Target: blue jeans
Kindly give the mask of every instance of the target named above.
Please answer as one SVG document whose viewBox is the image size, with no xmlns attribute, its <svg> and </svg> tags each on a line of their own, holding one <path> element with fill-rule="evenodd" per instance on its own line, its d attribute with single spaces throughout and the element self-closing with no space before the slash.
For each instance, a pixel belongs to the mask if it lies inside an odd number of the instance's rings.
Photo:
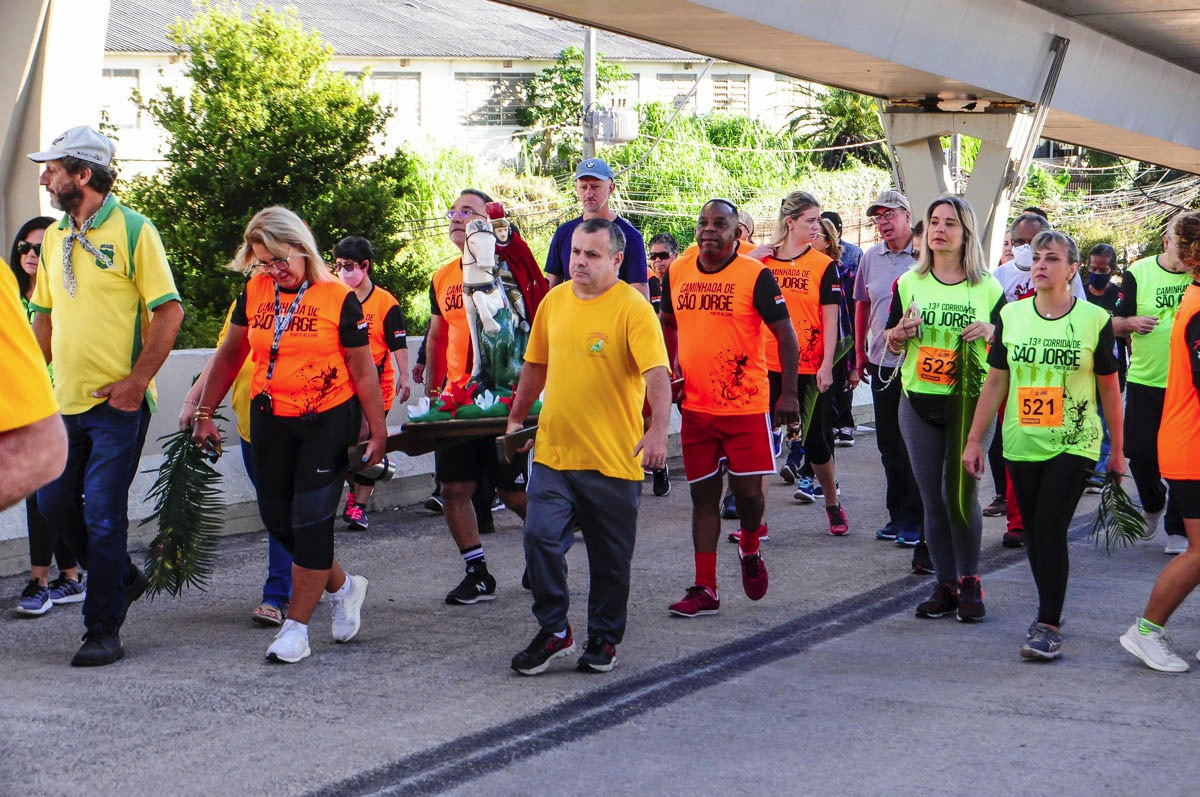
<svg viewBox="0 0 1200 797">
<path fill-rule="evenodd" d="M 282 610 L 290 601 L 291 585 L 292 558 L 283 543 L 273 535 L 268 534 L 268 576 L 263 587 L 262 602 Z M 249 441 L 239 440 L 245 470 L 257 494 L 257 478 L 253 458 L 253 451 Z"/>
<path fill-rule="evenodd" d="M 135 412 L 118 411 L 105 402 L 81 414 L 67 415 L 63 418 L 68 436 L 68 461 L 61 475 L 38 491 L 38 505 L 45 518 L 57 529 L 88 573 L 87 593 L 83 606 L 84 625 L 89 632 L 118 632 L 124 620 L 124 588 L 138 573 L 127 552 L 128 498 L 137 469 L 149 423 L 149 409 L 145 403 Z"/>
</svg>

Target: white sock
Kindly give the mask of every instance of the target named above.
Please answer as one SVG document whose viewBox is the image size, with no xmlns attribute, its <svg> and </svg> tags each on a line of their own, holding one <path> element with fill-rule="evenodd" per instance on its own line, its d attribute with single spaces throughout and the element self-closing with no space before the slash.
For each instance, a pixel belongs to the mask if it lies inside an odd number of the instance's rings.
<svg viewBox="0 0 1200 797">
<path fill-rule="evenodd" d="M 308 634 L 308 625 L 291 619 L 290 618 L 285 621 L 280 633 L 281 634 L 288 632 L 290 630 L 294 630 L 300 632 L 307 638 Z"/>
<path fill-rule="evenodd" d="M 341 588 L 331 593 L 331 598 L 335 600 L 343 600 L 351 594 L 353 590 L 353 583 L 351 577 L 347 574 Z"/>
</svg>

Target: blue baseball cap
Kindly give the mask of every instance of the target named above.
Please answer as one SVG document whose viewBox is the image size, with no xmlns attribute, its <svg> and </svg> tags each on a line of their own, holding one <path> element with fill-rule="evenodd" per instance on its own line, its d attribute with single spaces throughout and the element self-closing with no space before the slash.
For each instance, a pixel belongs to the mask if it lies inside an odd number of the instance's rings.
<svg viewBox="0 0 1200 797">
<path fill-rule="evenodd" d="M 609 180 L 614 180 L 614 174 L 611 168 L 604 160 L 596 158 L 582 160 L 578 166 L 575 173 L 575 180 L 585 177 L 590 177 Z"/>
</svg>

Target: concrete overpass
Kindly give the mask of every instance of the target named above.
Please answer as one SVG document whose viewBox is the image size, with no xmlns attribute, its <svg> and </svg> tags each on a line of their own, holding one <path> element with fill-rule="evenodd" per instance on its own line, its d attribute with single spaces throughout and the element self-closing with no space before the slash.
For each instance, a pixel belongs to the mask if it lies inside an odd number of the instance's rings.
<svg viewBox="0 0 1200 797">
<path fill-rule="evenodd" d="M 937 137 L 955 131 L 984 141 L 966 194 L 994 230 L 1003 219 L 1039 136 L 1076 144 L 1200 174 L 1200 3 L 1183 0 L 909 0 L 902 2 L 859 0 L 497 0 L 503 3 L 719 58 L 880 97 L 900 180 L 916 206 L 947 190 L 950 182 Z M 0 5 L 0 40 L 15 67 L 0 74 L 0 119 L 6 132 L 0 147 L 0 233 L 7 233 L 37 208 L 36 169 L 23 158 L 69 125 L 94 117 L 109 0 L 5 0 Z"/>
</svg>

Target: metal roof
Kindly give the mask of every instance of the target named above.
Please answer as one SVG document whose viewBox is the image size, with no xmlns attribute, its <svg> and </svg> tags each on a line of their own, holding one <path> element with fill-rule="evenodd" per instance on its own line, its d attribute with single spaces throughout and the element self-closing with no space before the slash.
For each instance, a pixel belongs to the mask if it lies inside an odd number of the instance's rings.
<svg viewBox="0 0 1200 797">
<path fill-rule="evenodd" d="M 264 4 L 278 9 L 293 6 L 306 29 L 316 30 L 341 56 L 430 58 L 553 59 L 567 46 L 582 46 L 585 28 L 579 24 L 481 0 L 324 0 L 270 0 Z M 111 0 L 105 50 L 112 52 L 173 52 L 166 38 L 167 26 L 179 19 L 189 19 L 197 13 L 193 0 Z M 597 31 L 597 50 L 608 59 L 622 61 L 699 61 L 702 57 L 680 50 L 603 31 Z"/>
</svg>

